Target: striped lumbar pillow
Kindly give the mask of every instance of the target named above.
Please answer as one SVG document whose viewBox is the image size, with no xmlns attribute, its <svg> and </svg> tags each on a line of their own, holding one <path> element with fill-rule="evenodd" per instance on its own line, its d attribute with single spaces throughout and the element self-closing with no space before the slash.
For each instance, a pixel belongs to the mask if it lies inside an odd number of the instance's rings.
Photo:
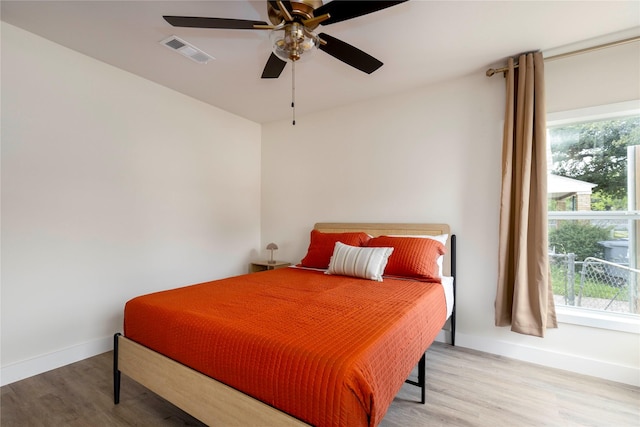
<svg viewBox="0 0 640 427">
<path fill-rule="evenodd" d="M 327 272 L 327 274 L 343 275 L 363 278 L 371 280 L 382 281 L 382 275 L 388 259 L 394 248 L 386 247 L 356 247 L 347 245 L 340 242 L 336 242 Z"/>
</svg>

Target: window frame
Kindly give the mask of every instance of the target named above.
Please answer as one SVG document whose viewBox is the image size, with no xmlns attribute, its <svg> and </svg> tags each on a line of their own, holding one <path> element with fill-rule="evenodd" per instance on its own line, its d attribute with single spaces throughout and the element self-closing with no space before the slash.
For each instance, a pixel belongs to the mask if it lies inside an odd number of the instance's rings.
<svg viewBox="0 0 640 427">
<path fill-rule="evenodd" d="M 640 315 L 610 312 L 579 307 L 556 305 L 556 313 L 558 322 L 567 324 L 571 324 L 630 333 L 640 335 Z M 575 123 L 611 119 L 633 115 L 640 115 L 640 99 L 630 101 L 558 112 L 548 113 L 546 126 L 547 128 Z M 547 211 L 548 219 L 624 219 L 640 221 L 640 210 L 630 211 L 611 211 L 607 212 L 589 211 Z M 551 155 L 550 142 L 547 138 L 547 154 Z M 640 242 L 636 242 L 637 247 Z"/>
</svg>

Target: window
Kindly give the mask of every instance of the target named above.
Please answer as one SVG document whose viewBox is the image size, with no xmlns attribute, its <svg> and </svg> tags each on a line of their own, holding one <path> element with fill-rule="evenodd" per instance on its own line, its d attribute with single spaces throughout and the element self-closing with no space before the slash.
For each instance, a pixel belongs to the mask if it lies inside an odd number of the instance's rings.
<svg viewBox="0 0 640 427">
<path fill-rule="evenodd" d="M 571 317 L 595 317 L 624 323 L 640 321 L 640 254 L 638 249 L 640 238 L 640 151 L 640 110 L 638 101 L 559 113 L 549 115 L 547 123 L 548 157 L 548 202 L 550 261 L 554 298 L 559 313 L 572 313 Z"/>
</svg>

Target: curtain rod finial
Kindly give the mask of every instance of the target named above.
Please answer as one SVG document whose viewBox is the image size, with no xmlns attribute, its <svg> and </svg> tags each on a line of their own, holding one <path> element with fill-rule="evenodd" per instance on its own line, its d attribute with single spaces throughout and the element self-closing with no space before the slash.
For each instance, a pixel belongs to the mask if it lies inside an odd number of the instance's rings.
<svg viewBox="0 0 640 427">
<path fill-rule="evenodd" d="M 496 70 L 492 68 L 491 68 L 486 71 L 486 76 L 489 77 L 493 76 L 496 72 Z"/>
</svg>

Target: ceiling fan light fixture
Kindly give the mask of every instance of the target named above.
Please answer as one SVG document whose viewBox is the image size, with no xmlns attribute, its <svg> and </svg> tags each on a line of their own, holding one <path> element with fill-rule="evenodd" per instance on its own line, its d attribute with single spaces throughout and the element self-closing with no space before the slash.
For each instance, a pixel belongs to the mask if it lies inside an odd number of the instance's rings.
<svg viewBox="0 0 640 427">
<path fill-rule="evenodd" d="M 312 32 L 308 30 L 301 24 L 297 22 L 292 22 L 283 26 L 279 26 L 272 30 L 270 36 L 273 53 L 281 59 L 288 62 L 294 62 L 299 60 L 304 57 L 305 59 L 310 56 L 316 49 L 320 43 L 319 37 Z"/>
</svg>

